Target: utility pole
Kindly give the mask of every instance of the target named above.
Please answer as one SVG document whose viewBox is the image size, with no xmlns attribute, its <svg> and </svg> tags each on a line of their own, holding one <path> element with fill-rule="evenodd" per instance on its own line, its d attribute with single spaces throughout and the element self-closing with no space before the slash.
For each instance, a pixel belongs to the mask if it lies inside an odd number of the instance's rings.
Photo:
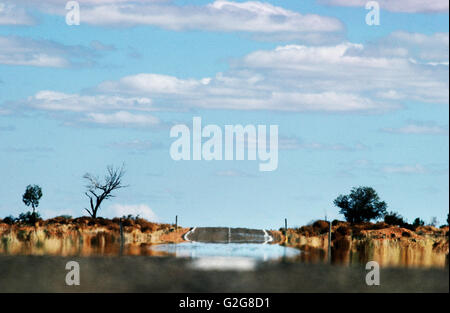
<svg viewBox="0 0 450 313">
<path fill-rule="evenodd" d="M 178 228 L 178 217 L 176 214 L 175 223 L 175 230 L 179 229 Z"/>
</svg>

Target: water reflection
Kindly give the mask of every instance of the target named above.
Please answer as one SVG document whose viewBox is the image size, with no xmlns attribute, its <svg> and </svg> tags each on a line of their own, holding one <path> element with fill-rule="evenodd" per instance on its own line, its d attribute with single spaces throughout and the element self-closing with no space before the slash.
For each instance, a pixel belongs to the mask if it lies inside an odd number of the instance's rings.
<svg viewBox="0 0 450 313">
<path fill-rule="evenodd" d="M 175 244 L 166 244 L 151 246 L 150 249 L 156 252 L 166 252 L 174 256 L 179 257 L 197 258 L 206 257 L 227 257 L 250 258 L 262 261 L 288 259 L 297 257 L 301 254 L 300 250 L 293 248 L 272 244 L 244 243 L 212 243 L 190 242 Z"/>
</svg>

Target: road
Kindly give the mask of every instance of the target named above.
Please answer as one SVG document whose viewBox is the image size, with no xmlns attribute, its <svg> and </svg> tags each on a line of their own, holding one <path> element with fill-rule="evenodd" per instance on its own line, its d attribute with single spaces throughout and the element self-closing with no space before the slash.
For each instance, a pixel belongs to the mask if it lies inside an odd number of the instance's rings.
<svg viewBox="0 0 450 313">
<path fill-rule="evenodd" d="M 258 229 L 239 228 L 219 227 L 195 227 L 184 236 L 185 240 L 192 241 L 210 243 L 265 243 L 269 242 L 273 240 L 271 236 L 264 230 Z"/>
</svg>

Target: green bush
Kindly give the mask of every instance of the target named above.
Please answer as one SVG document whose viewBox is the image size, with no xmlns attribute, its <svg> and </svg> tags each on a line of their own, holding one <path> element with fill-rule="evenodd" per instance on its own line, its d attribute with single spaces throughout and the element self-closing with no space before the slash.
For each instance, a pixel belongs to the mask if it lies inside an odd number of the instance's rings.
<svg viewBox="0 0 450 313">
<path fill-rule="evenodd" d="M 417 227 L 422 226 L 426 225 L 425 224 L 425 222 L 418 217 L 414 220 L 414 221 L 412 225 L 417 228 Z"/>
<path fill-rule="evenodd" d="M 5 217 L 2 222 L 6 224 L 12 225 L 13 224 L 16 222 L 16 218 L 14 216 L 10 215 L 6 217 Z"/>
<path fill-rule="evenodd" d="M 33 225 L 38 221 L 42 220 L 40 214 L 37 212 L 31 212 L 29 211 L 25 213 L 21 213 L 16 221 L 22 224 Z"/>
<path fill-rule="evenodd" d="M 383 201 L 382 202 L 374 189 L 370 187 L 354 187 L 351 191 L 349 195 L 340 195 L 334 200 L 334 204 L 341 209 L 339 213 L 344 215 L 347 222 L 354 224 L 366 222 L 383 217 L 386 213 L 387 204 Z"/>
<path fill-rule="evenodd" d="M 403 227 L 406 223 L 407 224 L 405 220 L 404 220 L 402 216 L 395 212 L 388 212 L 384 217 L 384 221 L 386 224 Z"/>
</svg>

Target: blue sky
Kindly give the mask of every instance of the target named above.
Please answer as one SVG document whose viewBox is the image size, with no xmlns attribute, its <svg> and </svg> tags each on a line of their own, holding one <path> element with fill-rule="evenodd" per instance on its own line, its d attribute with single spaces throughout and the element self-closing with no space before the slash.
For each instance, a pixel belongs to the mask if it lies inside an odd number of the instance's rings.
<svg viewBox="0 0 450 313">
<path fill-rule="evenodd" d="M 104 203 L 99 214 L 108 217 L 129 213 L 171 223 L 177 214 L 181 224 L 188 226 L 240 226 L 278 229 L 286 216 L 291 225 L 301 225 L 325 216 L 343 219 L 331 202 L 340 194 L 348 193 L 353 186 L 373 186 L 390 208 L 412 221 L 416 216 L 428 221 L 434 216 L 443 224 L 449 210 L 448 179 L 449 150 L 448 141 L 448 72 L 449 46 L 448 2 L 439 0 L 425 2 L 380 0 L 380 25 L 366 25 L 366 1 L 324 0 L 256 2 L 235 1 L 160 1 L 80 0 L 80 25 L 66 25 L 65 1 L 0 0 L 0 171 L 4 179 L 0 191 L 0 217 L 27 211 L 20 198 L 28 184 L 41 184 L 44 194 L 38 209 L 44 217 L 66 214 L 80 217 L 87 204 L 82 176 L 87 172 L 102 175 L 109 164 L 126 164 L 125 182 L 131 186 L 119 191 L 116 197 Z M 279 125 L 279 165 L 274 172 L 258 172 L 258 161 L 173 161 L 168 150 L 174 139 L 169 137 L 170 126 L 179 123 L 191 124 L 193 116 L 201 116 L 203 124 Z"/>
</svg>

